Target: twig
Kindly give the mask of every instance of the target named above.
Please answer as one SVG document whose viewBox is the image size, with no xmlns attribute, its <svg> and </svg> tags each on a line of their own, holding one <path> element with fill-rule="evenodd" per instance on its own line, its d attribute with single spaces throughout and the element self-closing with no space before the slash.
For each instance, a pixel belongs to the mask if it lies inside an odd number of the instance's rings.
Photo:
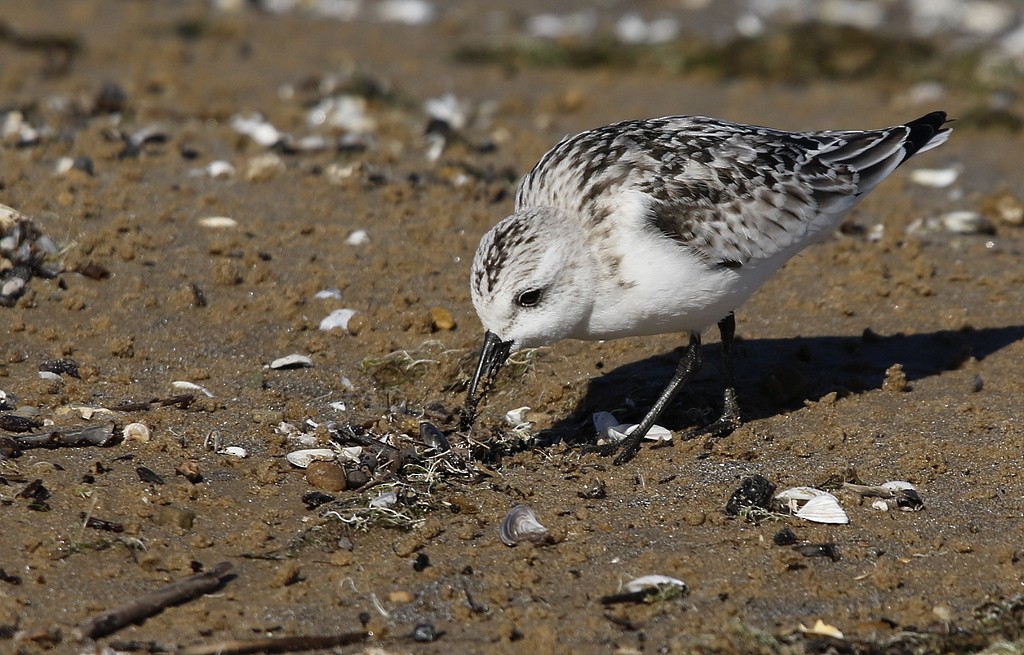
<svg viewBox="0 0 1024 655">
<path fill-rule="evenodd" d="M 222 579 L 232 567 L 231 562 L 222 562 L 208 571 L 182 579 L 145 594 L 119 607 L 96 616 L 78 627 L 77 631 L 83 639 L 90 638 L 95 639 L 112 633 L 124 626 L 152 615 L 168 607 L 197 597 L 214 590 L 221 585 Z"/>
<path fill-rule="evenodd" d="M 20 448 L 51 448 L 89 446 L 106 446 L 111 444 L 115 438 L 115 423 L 107 422 L 102 424 L 63 429 L 51 429 L 47 431 L 33 434 L 11 437 Z"/>
<path fill-rule="evenodd" d="M 363 641 L 369 636 L 367 632 L 354 632 L 325 636 L 302 636 L 226 641 L 215 644 L 191 646 L 177 650 L 175 655 L 244 655 L 254 653 L 284 653 L 318 649 L 323 649 L 347 645 Z"/>
</svg>

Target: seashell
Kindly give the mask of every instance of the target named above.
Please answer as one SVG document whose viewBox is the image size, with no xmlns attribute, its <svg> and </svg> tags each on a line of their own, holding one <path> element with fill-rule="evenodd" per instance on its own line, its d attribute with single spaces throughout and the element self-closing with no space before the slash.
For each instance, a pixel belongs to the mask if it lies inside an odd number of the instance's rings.
<svg viewBox="0 0 1024 655">
<path fill-rule="evenodd" d="M 346 244 L 352 246 L 359 246 L 364 245 L 370 241 L 369 236 L 367 231 L 363 229 L 358 229 L 351 232 L 348 236 L 345 241 Z"/>
<path fill-rule="evenodd" d="M 597 412 L 592 417 L 599 439 L 614 443 L 624 440 L 636 428 L 638 424 L 620 424 L 614 416 L 607 412 Z M 651 441 L 672 441 L 672 432 L 666 428 L 653 424 L 643 439 Z"/>
<path fill-rule="evenodd" d="M 890 481 L 882 484 L 881 487 L 890 491 L 897 492 L 906 490 L 917 491 L 916 486 L 906 481 Z"/>
<path fill-rule="evenodd" d="M 814 497 L 805 503 L 795 514 L 798 518 L 816 523 L 835 524 L 849 524 L 849 518 L 834 495 L 828 494 Z"/>
<path fill-rule="evenodd" d="M 273 146 L 283 139 L 284 134 L 270 123 L 266 121 L 260 113 L 253 113 L 248 115 L 235 114 L 230 119 L 230 126 L 238 132 L 247 136 L 260 145 L 267 147 Z"/>
<path fill-rule="evenodd" d="M 678 578 L 657 574 L 642 576 L 630 581 L 623 585 L 623 591 L 627 593 L 635 593 L 647 591 L 661 591 L 670 588 L 678 588 L 681 592 L 686 593 L 688 587 L 686 583 Z"/>
<path fill-rule="evenodd" d="M 63 383 L 63 380 L 60 375 L 51 371 L 38 371 L 38 376 L 42 379 L 53 382 Z"/>
<path fill-rule="evenodd" d="M 830 496 L 834 498 L 836 497 L 828 492 L 811 487 L 803 486 L 786 489 L 775 495 L 775 499 L 788 503 L 792 501 L 806 502 L 816 497 L 823 496 Z"/>
<path fill-rule="evenodd" d="M 290 369 L 312 367 L 313 365 L 312 360 L 306 356 L 297 354 L 293 354 L 276 359 L 269 364 L 270 369 Z"/>
<path fill-rule="evenodd" d="M 837 639 L 845 639 L 843 634 L 837 627 L 825 623 L 819 618 L 812 627 L 808 628 L 802 624 L 799 625 L 799 630 L 806 635 L 821 636 L 831 637 Z"/>
<path fill-rule="evenodd" d="M 347 410 L 346 404 L 342 401 L 334 401 L 329 403 L 329 407 L 337 411 L 341 411 L 342 412 Z"/>
<path fill-rule="evenodd" d="M 356 310 L 344 308 L 332 311 L 328 316 L 321 320 L 318 326 L 320 330 L 327 331 L 337 328 L 347 331 L 349 323 L 356 314 Z"/>
<path fill-rule="evenodd" d="M 517 505 L 508 512 L 499 526 L 499 535 L 502 542 L 511 547 L 522 541 L 529 541 L 535 543 L 543 543 L 549 541 L 549 530 L 539 522 L 534 511 L 528 505 Z"/>
<path fill-rule="evenodd" d="M 174 388 L 182 390 L 197 391 L 211 398 L 215 395 L 204 387 L 194 383 L 186 381 L 173 381 L 170 385 Z"/>
<path fill-rule="evenodd" d="M 420 435 L 422 440 L 428 447 L 440 452 L 446 452 L 450 449 L 450 445 L 446 435 L 438 428 L 432 424 L 424 421 L 420 423 Z"/>
<path fill-rule="evenodd" d="M 16 405 L 16 397 L 11 393 L 1 390 L 0 391 L 0 410 L 13 409 Z"/>
<path fill-rule="evenodd" d="M 204 227 L 211 228 L 230 228 L 235 227 L 239 224 L 236 220 L 229 217 L 219 216 L 200 218 L 199 220 L 199 224 Z"/>
<path fill-rule="evenodd" d="M 971 211 L 954 211 L 942 215 L 939 219 L 942 226 L 949 232 L 957 234 L 991 234 L 995 232 L 995 228 L 989 219 L 977 212 Z"/>
<path fill-rule="evenodd" d="M 210 177 L 217 178 L 223 178 L 232 177 L 236 171 L 235 167 L 229 162 L 222 160 L 216 160 L 207 165 L 205 170 Z"/>
<path fill-rule="evenodd" d="M 340 290 L 336 288 L 330 288 L 328 289 L 323 289 L 317 292 L 314 297 L 316 299 L 341 299 L 342 295 Z"/>
<path fill-rule="evenodd" d="M 289 453 L 285 456 L 288 462 L 297 467 L 305 469 L 314 461 L 335 461 L 337 458 L 337 453 L 333 449 L 325 448 L 318 448 L 314 449 L 306 449 L 294 451 Z"/>
<path fill-rule="evenodd" d="M 379 509 L 388 508 L 398 503 L 398 496 L 394 491 L 382 493 L 377 497 L 369 501 L 369 507 Z"/>
<path fill-rule="evenodd" d="M 940 169 L 932 169 L 922 168 L 911 171 L 909 175 L 911 181 L 919 185 L 935 188 L 944 188 L 953 184 L 958 178 L 960 173 L 960 169 L 955 167 Z"/>
<path fill-rule="evenodd" d="M 526 406 L 507 411 L 504 418 L 507 424 L 513 427 L 529 426 L 530 422 L 526 420 L 526 416 L 533 408 Z"/>
<path fill-rule="evenodd" d="M 231 456 L 239 458 L 246 458 L 248 454 L 246 449 L 242 447 L 236 446 L 229 446 L 224 448 L 217 451 L 219 454 Z"/>
<path fill-rule="evenodd" d="M 140 422 L 135 422 L 129 424 L 124 427 L 122 432 L 125 443 L 129 441 L 150 442 L 150 430 L 146 425 Z"/>
</svg>

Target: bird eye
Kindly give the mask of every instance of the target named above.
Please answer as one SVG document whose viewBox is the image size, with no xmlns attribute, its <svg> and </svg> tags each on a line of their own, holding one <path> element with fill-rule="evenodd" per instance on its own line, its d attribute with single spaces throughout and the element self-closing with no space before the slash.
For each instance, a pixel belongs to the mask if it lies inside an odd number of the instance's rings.
<svg viewBox="0 0 1024 655">
<path fill-rule="evenodd" d="M 525 308 L 529 308 L 537 306 L 540 302 L 542 297 L 542 289 L 532 289 L 523 292 L 518 295 L 515 301 L 518 306 Z"/>
</svg>

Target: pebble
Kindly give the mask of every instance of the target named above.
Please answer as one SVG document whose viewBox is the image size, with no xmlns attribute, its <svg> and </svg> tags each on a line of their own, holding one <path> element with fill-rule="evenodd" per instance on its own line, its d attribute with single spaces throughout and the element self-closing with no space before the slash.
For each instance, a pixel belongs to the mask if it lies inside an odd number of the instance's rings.
<svg viewBox="0 0 1024 655">
<path fill-rule="evenodd" d="M 221 160 L 215 160 L 208 165 L 205 170 L 210 177 L 221 179 L 234 176 L 235 172 L 235 167 L 229 162 Z"/>
<path fill-rule="evenodd" d="M 985 214 L 1008 225 L 1015 226 L 1024 226 L 1024 202 L 1009 192 L 1005 191 L 983 199 L 982 209 Z"/>
<path fill-rule="evenodd" d="M 282 158 L 277 154 L 273 152 L 267 152 L 250 158 L 246 163 L 244 173 L 244 177 L 247 181 L 254 182 L 261 182 L 266 181 L 272 178 L 278 173 L 286 170 L 286 166 Z"/>
<path fill-rule="evenodd" d="M 446 331 L 454 329 L 456 325 L 455 319 L 450 311 L 441 307 L 434 307 L 430 309 L 431 326 L 434 331 Z"/>
<path fill-rule="evenodd" d="M 315 461 L 310 463 L 306 469 L 305 477 L 308 484 L 315 488 L 330 492 L 339 492 L 348 489 L 348 483 L 345 471 L 334 462 L 319 461 Z"/>
<path fill-rule="evenodd" d="M 194 511 L 188 509 L 171 506 L 163 506 L 158 511 L 155 520 L 158 524 L 176 526 L 186 530 L 191 530 L 193 526 L 196 515 Z"/>
<path fill-rule="evenodd" d="M 352 246 L 359 246 L 364 245 L 370 241 L 369 236 L 367 231 L 363 229 L 359 229 L 351 232 L 348 236 L 345 241 L 346 244 Z"/>
</svg>

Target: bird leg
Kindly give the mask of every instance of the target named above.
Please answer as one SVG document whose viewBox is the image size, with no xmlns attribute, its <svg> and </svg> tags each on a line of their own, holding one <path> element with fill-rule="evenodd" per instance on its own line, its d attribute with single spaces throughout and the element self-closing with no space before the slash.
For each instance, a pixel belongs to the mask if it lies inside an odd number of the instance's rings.
<svg viewBox="0 0 1024 655">
<path fill-rule="evenodd" d="M 689 344 L 670 382 L 641 422 L 621 444 L 621 451 L 613 462 L 618 466 L 631 460 L 638 450 L 643 438 L 654 424 L 657 418 L 678 392 L 700 370 L 702 363 L 701 338 L 699 333 L 691 333 Z M 721 339 L 724 373 L 723 413 L 717 420 L 706 426 L 690 431 L 682 437 L 686 440 L 692 439 L 698 436 L 707 436 L 709 445 L 712 440 L 726 436 L 741 425 L 740 411 L 735 388 L 735 371 L 733 347 L 735 336 L 735 318 L 733 312 L 718 322 Z"/>
<path fill-rule="evenodd" d="M 642 440 L 653 425 L 658 417 L 675 396 L 682 386 L 689 382 L 702 366 L 701 338 L 699 332 L 691 332 L 689 338 L 689 344 L 672 378 L 655 403 L 641 422 L 621 444 L 621 450 L 614 461 L 614 465 L 621 465 L 631 460 L 639 449 Z"/>
<path fill-rule="evenodd" d="M 717 323 L 720 332 L 723 363 L 724 392 L 723 397 L 723 411 L 719 418 L 709 425 L 690 431 L 682 437 L 687 440 L 702 436 L 709 437 L 705 445 L 709 447 L 714 440 L 726 436 L 739 427 L 742 421 L 735 385 L 735 362 L 733 349 L 735 334 L 735 314 L 731 313 Z"/>
</svg>

